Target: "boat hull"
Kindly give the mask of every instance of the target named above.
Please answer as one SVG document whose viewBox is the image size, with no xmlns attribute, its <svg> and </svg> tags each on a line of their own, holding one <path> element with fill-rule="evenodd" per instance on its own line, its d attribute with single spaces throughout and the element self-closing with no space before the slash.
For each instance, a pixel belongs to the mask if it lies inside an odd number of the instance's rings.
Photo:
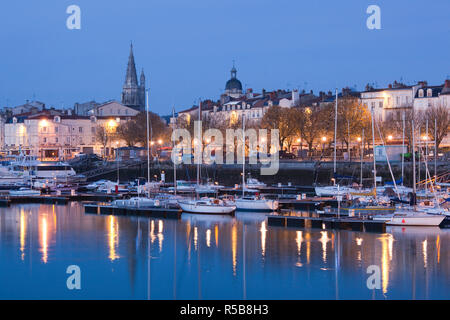
<svg viewBox="0 0 450 320">
<path fill-rule="evenodd" d="M 399 217 L 395 217 L 395 216 L 390 220 L 386 221 L 387 226 L 388 225 L 407 226 L 439 226 L 445 218 L 445 216 L 440 216 L 426 215 L 428 216 L 423 215 L 425 216 L 421 216 Z"/>
<path fill-rule="evenodd" d="M 236 210 L 241 211 L 254 211 L 263 212 L 268 211 L 266 212 L 276 211 L 278 208 L 279 203 L 275 200 L 255 200 L 257 201 L 247 200 L 238 199 L 236 201 L 235 200 Z"/>
<path fill-rule="evenodd" d="M 184 212 L 200 214 L 232 214 L 236 210 L 236 206 L 219 206 L 207 205 L 197 204 L 185 202 L 178 202 L 179 205 Z"/>
</svg>

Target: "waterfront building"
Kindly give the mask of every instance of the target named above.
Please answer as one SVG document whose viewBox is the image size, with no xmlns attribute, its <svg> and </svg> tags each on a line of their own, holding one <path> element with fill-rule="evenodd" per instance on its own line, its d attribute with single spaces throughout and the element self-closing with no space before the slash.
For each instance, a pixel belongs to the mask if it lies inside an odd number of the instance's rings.
<svg viewBox="0 0 450 320">
<path fill-rule="evenodd" d="M 227 124 L 232 125 L 238 122 L 244 114 L 247 120 L 251 122 L 259 123 L 263 117 L 268 108 L 272 106 L 279 106 L 288 108 L 316 104 L 327 96 L 322 92 L 320 97 L 314 95 L 313 92 L 307 93 L 304 90 L 300 93 L 298 89 L 288 90 L 279 90 L 268 92 L 263 89 L 261 93 L 254 92 L 252 88 L 247 88 L 244 93 L 241 81 L 237 77 L 237 68 L 233 65 L 230 79 L 226 82 L 224 92 L 218 101 L 208 100 L 202 101 L 202 119 L 208 121 L 221 121 Z M 178 112 L 179 117 L 189 121 L 198 117 L 198 106 L 194 104 L 191 108 Z"/>
<path fill-rule="evenodd" d="M 73 115 L 71 111 L 49 109 L 35 114 L 31 114 L 27 113 L 13 116 L 7 119 L 5 125 L 4 151 L 6 151 L 10 154 L 17 154 L 22 153 L 36 156 L 43 160 L 69 159 L 81 152 L 88 154 L 94 153 L 107 156 L 112 154 L 112 150 L 124 146 L 124 142 L 114 137 L 115 129 L 122 123 L 131 119 L 131 116 L 85 116 Z M 105 134 L 104 140 L 99 138 L 99 130 Z"/>
</svg>

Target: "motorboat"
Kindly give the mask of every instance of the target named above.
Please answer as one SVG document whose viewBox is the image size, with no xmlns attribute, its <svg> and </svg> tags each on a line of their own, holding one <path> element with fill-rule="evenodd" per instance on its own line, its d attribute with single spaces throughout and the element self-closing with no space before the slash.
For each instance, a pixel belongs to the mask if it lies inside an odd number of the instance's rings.
<svg viewBox="0 0 450 320">
<path fill-rule="evenodd" d="M 333 196 L 348 194 L 353 193 L 357 193 L 360 191 L 356 189 L 351 187 L 341 186 L 336 186 L 338 185 L 334 186 L 331 186 L 315 187 L 315 192 L 317 196 L 322 197 L 335 197 Z"/>
<path fill-rule="evenodd" d="M 23 187 L 22 187 L 17 190 L 9 190 L 10 197 L 11 196 L 37 196 L 41 195 L 41 191 L 39 190 L 34 190 L 29 188 Z"/>
<path fill-rule="evenodd" d="M 266 184 L 262 182 L 261 182 L 255 178 L 248 178 L 246 182 L 246 183 L 245 187 L 251 189 L 256 189 L 266 187 Z"/>
<path fill-rule="evenodd" d="M 114 183 L 110 181 L 102 179 L 95 182 L 93 182 L 85 186 L 86 189 L 92 191 L 97 189 L 98 188 L 103 186 L 108 183 Z"/>
<path fill-rule="evenodd" d="M 112 202 L 112 205 L 115 206 L 125 208 L 150 208 L 161 207 L 161 202 L 157 199 L 152 199 L 145 197 L 131 197 L 133 198 L 125 199 L 119 199 Z"/>
<path fill-rule="evenodd" d="M 236 209 L 235 205 L 228 204 L 219 199 L 203 198 L 199 200 L 183 200 L 178 202 L 179 205 L 184 212 L 202 214 L 229 214 L 233 213 Z"/>
<path fill-rule="evenodd" d="M 236 209 L 240 211 L 277 211 L 279 204 L 278 200 L 271 199 L 267 199 L 263 197 L 253 196 L 247 196 L 235 199 L 234 204 L 236 205 Z"/>
<path fill-rule="evenodd" d="M 385 221 L 387 225 L 410 226 L 439 226 L 445 218 L 445 215 L 434 215 L 426 213 L 427 212 L 408 210 L 399 210 L 392 214 L 374 216 L 372 220 L 379 221 Z"/>
</svg>

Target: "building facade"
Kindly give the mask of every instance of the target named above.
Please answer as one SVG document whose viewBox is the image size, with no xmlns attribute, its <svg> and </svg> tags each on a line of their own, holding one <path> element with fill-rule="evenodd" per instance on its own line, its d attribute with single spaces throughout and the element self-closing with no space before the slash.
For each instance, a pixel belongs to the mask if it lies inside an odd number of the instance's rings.
<svg viewBox="0 0 450 320">
<path fill-rule="evenodd" d="M 79 153 L 106 155 L 111 154 L 111 150 L 124 146 L 123 142 L 115 136 L 115 131 L 120 124 L 131 119 L 122 115 L 121 117 L 83 116 L 74 115 L 62 112 L 50 112 L 47 110 L 40 113 L 32 115 L 26 115 L 13 116 L 5 122 L 4 150 L 10 154 L 17 154 L 22 153 L 32 155 L 44 160 L 48 160 L 69 159 Z M 104 140 L 100 137 L 99 131 L 104 133 Z"/>
</svg>

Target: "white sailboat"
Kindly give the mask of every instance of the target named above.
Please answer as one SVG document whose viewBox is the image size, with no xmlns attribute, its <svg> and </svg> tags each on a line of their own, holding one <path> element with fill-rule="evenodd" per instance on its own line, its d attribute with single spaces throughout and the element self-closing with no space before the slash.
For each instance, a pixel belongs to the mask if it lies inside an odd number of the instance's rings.
<svg viewBox="0 0 450 320">
<path fill-rule="evenodd" d="M 234 203 L 236 206 L 237 210 L 242 211 L 266 211 L 270 212 L 278 210 L 279 204 L 277 200 L 270 199 L 266 199 L 262 197 L 254 196 L 244 196 L 246 197 L 239 198 L 234 201 Z"/>
<path fill-rule="evenodd" d="M 397 210 L 394 214 L 390 215 L 386 215 L 374 216 L 372 220 L 381 221 L 385 221 L 386 225 L 409 226 L 439 226 L 446 217 L 443 215 L 435 215 L 429 214 L 425 212 L 409 210 L 405 209 L 406 210 Z"/>
<path fill-rule="evenodd" d="M 214 199 L 206 198 L 207 199 L 193 200 L 186 200 L 178 201 L 179 205 L 184 212 L 200 214 L 229 214 L 233 213 L 236 209 L 236 205 L 227 204 L 223 201 L 218 199 Z"/>
</svg>

